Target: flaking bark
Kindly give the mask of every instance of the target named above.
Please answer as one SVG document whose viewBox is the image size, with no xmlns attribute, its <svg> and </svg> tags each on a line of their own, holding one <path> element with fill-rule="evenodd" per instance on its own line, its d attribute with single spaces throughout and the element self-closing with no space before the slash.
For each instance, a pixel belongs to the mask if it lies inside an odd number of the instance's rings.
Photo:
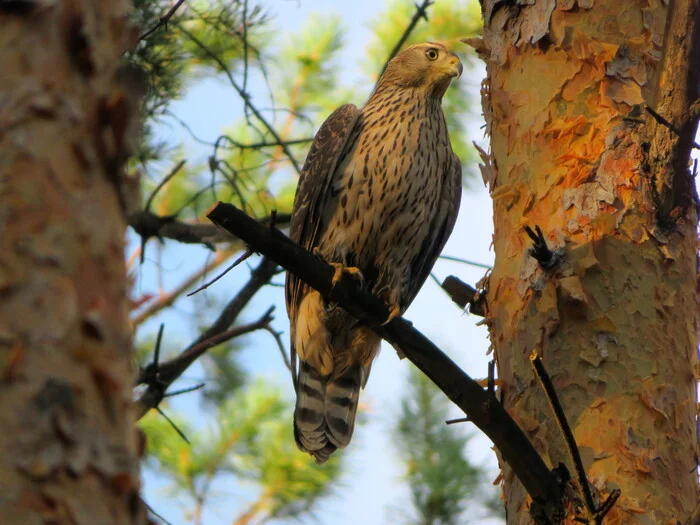
<svg viewBox="0 0 700 525">
<path fill-rule="evenodd" d="M 696 199 L 688 170 L 688 157 L 697 122 L 681 118 L 697 95 L 697 73 L 687 66 L 698 62 L 698 6 L 692 1 L 669 2 L 540 0 L 527 6 L 484 1 L 485 30 L 483 39 L 469 41 L 486 61 L 488 74 L 482 89 L 484 112 L 491 141 L 491 154 L 482 153 L 482 173 L 493 197 L 495 265 L 488 284 L 487 318 L 505 392 L 505 406 L 550 464 L 568 463 L 561 434 L 533 375 L 528 356 L 534 348 L 542 355 L 577 440 L 597 502 L 618 487 L 623 493 L 605 522 L 625 524 L 683 524 L 698 502 L 696 441 L 696 382 L 691 368 L 697 357 L 697 304 Z M 509 524 L 531 523 L 527 493 L 504 464 L 504 495 Z M 531 242 L 522 227 L 540 225 L 550 247 L 562 256 L 557 268 L 542 270 L 528 252 Z M 643 109 L 645 104 L 656 108 L 681 130 L 680 137 L 654 122 Z M 573 523 L 573 508 L 565 523 Z"/>
<path fill-rule="evenodd" d="M 127 284 L 124 262 L 125 204 L 118 191 L 131 137 L 131 119 L 136 111 L 129 91 L 117 69 L 118 59 L 137 36 L 127 19 L 130 2 L 120 0 L 98 1 L 79 0 L 0 2 L 0 276 L 0 516 L 1 524 L 130 524 L 148 522 L 139 494 L 139 438 L 135 430 L 132 397 L 131 333 L 127 313 Z"/>
</svg>

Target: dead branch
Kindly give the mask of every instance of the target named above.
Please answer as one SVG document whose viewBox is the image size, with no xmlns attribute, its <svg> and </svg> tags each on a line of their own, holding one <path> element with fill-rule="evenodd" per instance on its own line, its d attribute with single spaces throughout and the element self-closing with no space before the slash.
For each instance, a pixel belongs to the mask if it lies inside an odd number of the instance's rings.
<svg viewBox="0 0 700 525">
<path fill-rule="evenodd" d="M 147 38 L 158 30 L 162 27 L 166 27 L 167 31 L 167 24 L 172 17 L 180 6 L 184 3 L 184 0 L 178 0 L 168 12 L 163 16 L 159 20 L 157 24 L 145 33 L 140 36 L 138 40 L 143 40 Z"/>
<path fill-rule="evenodd" d="M 207 350 L 232 339 L 268 327 L 273 318 L 272 313 L 275 307 L 270 307 L 257 321 L 224 331 L 189 347 L 176 357 L 164 363 L 159 363 L 154 359 L 153 363 L 143 369 L 138 380 L 138 384 L 148 384 L 150 389 L 153 384 L 154 399 L 160 397 L 153 407 L 143 401 L 150 401 L 151 397 L 142 397 L 140 418 L 151 408 L 157 408 L 162 398 L 167 397 L 166 390 L 171 383 L 170 378 L 180 376 L 193 362 L 204 354 Z"/>
<path fill-rule="evenodd" d="M 146 320 L 163 309 L 173 304 L 178 298 L 189 290 L 209 272 L 213 270 L 228 260 L 235 252 L 235 250 L 228 250 L 216 252 L 211 260 L 201 268 L 196 271 L 175 288 L 168 292 L 160 294 L 156 300 L 152 302 L 132 319 L 132 323 L 135 328 Z"/>
<path fill-rule="evenodd" d="M 223 277 L 229 272 L 251 256 L 254 254 L 249 248 L 230 265 L 215 277 L 191 292 L 186 294 L 188 298 L 208 288 L 219 280 Z"/>
<path fill-rule="evenodd" d="M 282 150 L 292 166 L 298 174 L 301 174 L 301 169 L 296 159 L 289 148 L 272 125 L 265 118 L 251 101 L 250 95 L 243 90 L 238 84 L 234 78 L 230 70 L 218 55 L 211 50 L 193 34 L 186 29 L 181 24 L 177 28 L 184 34 L 213 60 L 214 60 L 224 73 L 232 86 L 244 103 L 244 107 L 250 110 L 256 118 L 265 128 L 275 141 L 279 143 Z"/>
<path fill-rule="evenodd" d="M 450 275 L 444 280 L 440 286 L 447 293 L 454 303 L 463 308 L 469 307 L 469 312 L 475 315 L 485 317 L 485 295 L 476 289 L 454 276 Z"/>
<path fill-rule="evenodd" d="M 565 442 L 570 461 L 576 474 L 578 486 L 584 501 L 588 516 L 584 518 L 575 518 L 582 523 L 589 523 L 592 518 L 594 525 L 601 525 L 604 519 L 620 497 L 621 493 L 620 489 L 614 489 L 600 506 L 596 506 L 590 488 L 581 456 L 573 434 L 551 379 L 545 368 L 541 358 L 534 350 L 530 357 L 534 373 L 540 384 L 555 417 L 556 422 Z"/>
<path fill-rule="evenodd" d="M 135 232 L 143 238 L 171 239 L 184 244 L 201 244 L 213 250 L 216 244 L 235 242 L 237 239 L 228 232 L 215 225 L 181 221 L 172 216 L 162 217 L 145 210 L 141 210 L 131 214 L 128 218 L 128 222 Z M 291 220 L 291 213 L 276 213 L 276 224 L 283 229 L 287 227 Z"/>
<path fill-rule="evenodd" d="M 556 253 L 549 249 L 542 231 L 536 224 L 534 232 L 529 226 L 525 226 L 524 229 L 533 242 L 533 246 L 529 249 L 529 253 L 539 264 L 543 270 L 551 270 L 560 261 Z"/>
<path fill-rule="evenodd" d="M 660 124 L 667 128 L 673 133 L 679 137 L 683 137 L 683 134 L 681 130 L 649 106 L 645 104 L 645 110 Z M 692 147 L 696 149 L 700 149 L 700 144 L 691 140 Z"/>
<path fill-rule="evenodd" d="M 271 320 L 271 309 L 256 322 L 229 330 L 230 326 L 235 322 L 241 312 L 259 290 L 270 281 L 277 271 L 277 263 L 264 257 L 260 263 L 252 272 L 249 280 L 232 300 L 228 303 L 215 322 L 187 347 L 178 357 L 161 364 L 152 364 L 141 371 L 135 384 L 148 384 L 147 390 L 140 396 L 138 401 L 140 405 L 140 417 L 152 408 L 157 407 L 162 400 L 171 384 L 198 358 L 209 348 L 224 341 L 252 331 L 265 328 Z"/>
<path fill-rule="evenodd" d="M 563 487 L 557 474 L 550 471 L 524 433 L 500 404 L 492 402 L 492 395 L 464 372 L 435 345 L 403 318 L 396 318 L 384 326 L 379 326 L 388 316 L 388 311 L 383 301 L 362 290 L 353 279 L 343 279 L 332 288 L 331 281 L 334 271 L 330 265 L 300 247 L 281 232 L 251 218 L 233 205 L 220 203 L 207 214 L 212 221 L 248 243 L 254 250 L 270 258 L 320 292 L 324 297 L 336 302 L 353 316 L 373 327 L 377 333 L 393 345 L 401 348 L 407 357 L 441 389 L 494 443 L 534 500 L 539 502 L 553 514 L 562 508 Z"/>
</svg>

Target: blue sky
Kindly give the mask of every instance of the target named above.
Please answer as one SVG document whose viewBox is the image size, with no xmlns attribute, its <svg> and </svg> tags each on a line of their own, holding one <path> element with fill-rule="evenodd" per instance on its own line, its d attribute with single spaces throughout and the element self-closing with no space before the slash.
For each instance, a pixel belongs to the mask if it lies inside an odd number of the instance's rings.
<svg viewBox="0 0 700 525">
<path fill-rule="evenodd" d="M 318 522 L 342 525 L 393 523 L 392 515 L 408 503 L 408 493 L 401 481 L 401 465 L 394 455 L 389 429 L 399 410 L 398 401 L 403 390 L 410 362 L 399 361 L 392 347 L 384 345 L 361 400 L 369 406 L 367 422 L 356 434 L 348 451 L 347 470 L 337 497 L 327 498 L 317 510 Z M 429 280 L 405 316 L 444 350 L 474 378 L 486 375 L 488 342 L 486 329 L 477 325 L 479 318 L 467 315 L 449 301 L 445 293 Z M 273 23 L 279 30 L 278 39 L 284 39 L 284 33 L 297 30 L 311 13 L 340 15 L 346 31 L 346 45 L 343 51 L 343 79 L 353 86 L 361 79 L 359 63 L 370 35 L 369 21 L 383 4 L 376 1 L 333 2 L 320 0 L 269 0 L 263 3 L 274 17 Z M 214 140 L 221 131 L 240 117 L 240 100 L 225 83 L 210 79 L 196 83 L 183 100 L 174 104 L 172 110 L 202 138 Z M 457 225 L 444 253 L 490 264 L 494 256 L 489 249 L 492 234 L 491 201 L 480 181 L 474 179 L 464 196 Z M 269 336 L 265 334 L 248 338 L 249 346 L 241 355 L 243 366 L 254 376 L 261 376 L 291 389 L 288 375 Z M 205 262 L 208 253 L 201 248 L 169 245 L 161 257 L 163 285 L 166 290 L 180 282 L 183 277 Z M 189 502 L 173 501 L 162 478 L 147 472 L 144 476 L 146 501 L 174 525 L 190 523 L 182 518 Z M 214 489 L 217 496 L 207 508 L 203 523 L 215 525 L 229 523 L 245 506 L 246 496 L 224 485 Z M 193 304 L 180 303 L 175 310 L 160 318 L 168 324 L 169 343 L 175 345 L 188 342 L 192 336 Z M 258 294 L 243 316 L 253 320 L 272 303 L 277 306 L 276 329 L 287 331 L 282 288 L 269 288 Z M 163 138 L 185 142 L 190 163 L 205 161 L 208 152 L 195 144 L 177 125 L 159 127 L 158 132 Z M 496 478 L 497 468 L 490 441 L 476 431 L 468 447 L 475 462 L 486 465 Z M 484 270 L 449 261 L 439 261 L 434 269 L 439 278 L 453 273 L 467 282 L 476 283 L 484 274 Z M 225 290 L 236 290 L 247 278 L 247 271 L 230 272 L 211 295 L 225 298 Z M 136 285 L 136 292 L 154 289 L 157 261 L 149 257 Z M 206 425 L 207 420 L 193 396 L 186 400 L 184 395 L 173 404 L 177 409 Z M 469 83 L 477 101 L 479 82 L 484 73 L 478 67 L 461 80 Z M 482 141 L 479 119 L 470 126 L 472 140 Z M 184 378 L 192 383 L 203 373 L 196 365 Z M 155 321 L 142 328 L 144 334 L 155 330 Z M 499 521 L 476 520 L 485 524 Z M 150 256 L 156 254 L 151 244 Z M 454 418 L 461 414 L 455 408 Z"/>
</svg>

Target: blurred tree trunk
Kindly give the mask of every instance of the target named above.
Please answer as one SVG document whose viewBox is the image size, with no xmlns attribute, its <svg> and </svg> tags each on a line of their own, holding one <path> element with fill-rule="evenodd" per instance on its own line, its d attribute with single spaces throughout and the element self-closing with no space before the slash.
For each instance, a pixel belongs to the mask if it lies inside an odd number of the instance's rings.
<svg viewBox="0 0 700 525">
<path fill-rule="evenodd" d="M 693 374 L 698 342 L 697 243 L 697 201 L 688 161 L 698 118 L 687 115 L 697 97 L 699 48 L 698 2 L 691 0 L 668 2 L 558 0 L 509 3 L 486 0 L 484 4 L 484 39 L 471 41 L 487 63 L 487 78 L 482 89 L 484 112 L 491 141 L 491 154 L 483 153 L 482 172 L 493 194 L 496 262 L 488 283 L 488 320 L 501 378 L 505 381 L 505 405 L 553 467 L 562 462 L 572 469 L 550 408 L 532 372 L 529 356 L 534 349 L 542 355 L 574 432 L 597 503 L 617 487 L 623 494 L 605 523 L 667 525 L 686 522 L 698 501 L 696 407 L 696 381 Z M 531 523 L 528 496 L 506 465 L 504 469 L 504 494 L 509 524 Z M 528 252 L 531 242 L 523 230 L 524 225 L 542 228 L 549 246 L 559 252 L 561 260 L 551 271 L 543 270 Z M 658 123 L 644 109 L 645 103 L 675 125 L 679 134 Z"/>
<path fill-rule="evenodd" d="M 117 189 L 121 182 L 130 114 L 128 96 L 114 80 L 118 59 L 137 36 L 127 19 L 129 2 L 123 0 L 65 1 L 18 0 L 0 3 L 0 274 L 0 524 L 76 523 L 85 524 L 145 523 L 147 519 L 139 497 L 138 440 L 134 424 L 132 393 L 131 332 L 127 315 L 127 285 L 124 261 L 125 213 Z"/>
</svg>

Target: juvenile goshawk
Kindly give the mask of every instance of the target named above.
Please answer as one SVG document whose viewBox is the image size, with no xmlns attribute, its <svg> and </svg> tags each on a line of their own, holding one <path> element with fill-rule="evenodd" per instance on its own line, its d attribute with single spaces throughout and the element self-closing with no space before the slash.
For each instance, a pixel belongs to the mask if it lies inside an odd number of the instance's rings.
<svg viewBox="0 0 700 525">
<path fill-rule="evenodd" d="M 391 311 L 390 319 L 406 310 L 424 283 L 454 226 L 461 196 L 461 166 L 451 146 L 440 102 L 452 78 L 462 74 L 462 65 L 457 56 L 439 43 L 424 43 L 410 46 L 391 60 L 363 109 L 347 103 L 332 113 L 317 132 L 307 157 L 298 186 L 291 223 L 291 239 L 336 266 L 336 281 L 344 271 L 357 275 L 374 294 L 385 300 Z M 381 341 L 374 331 L 339 308 L 326 304 L 319 293 L 288 273 L 286 284 L 286 302 L 291 328 L 291 348 L 299 357 L 298 388 L 294 420 L 294 436 L 300 449 L 313 455 L 319 464 L 327 459 L 334 450 L 348 445 L 353 432 L 360 387 L 364 387 Z"/>
</svg>

